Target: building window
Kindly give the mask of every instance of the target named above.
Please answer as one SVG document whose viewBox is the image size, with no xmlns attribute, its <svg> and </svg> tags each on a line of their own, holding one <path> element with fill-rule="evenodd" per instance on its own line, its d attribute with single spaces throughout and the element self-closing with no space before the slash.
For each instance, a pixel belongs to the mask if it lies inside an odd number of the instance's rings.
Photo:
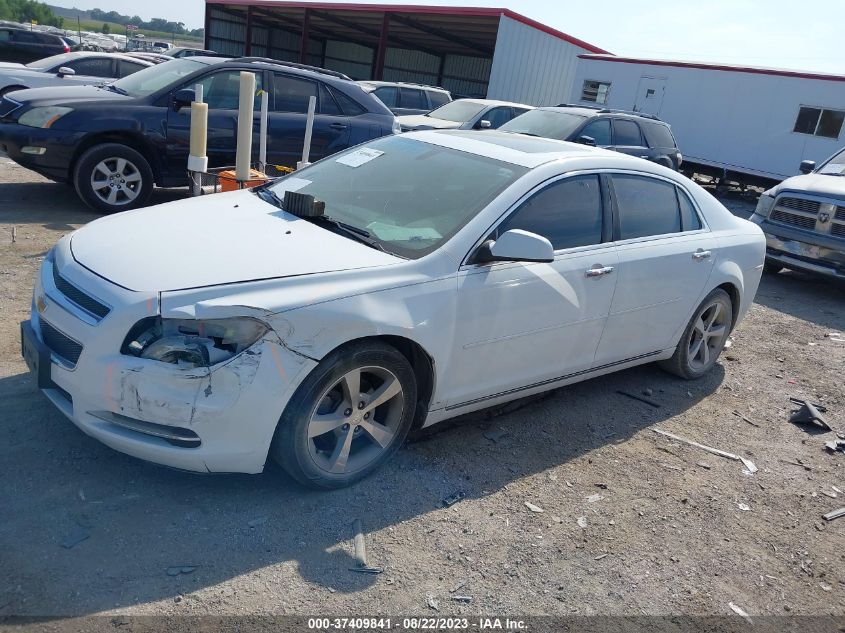
<svg viewBox="0 0 845 633">
<path fill-rule="evenodd" d="M 845 111 L 832 110 L 820 108 L 801 106 L 793 131 L 797 133 L 812 135 L 828 138 L 838 139 L 845 119 Z"/>
<path fill-rule="evenodd" d="M 608 99 L 611 83 L 607 82 L 602 82 L 590 80 L 586 80 L 583 85 L 581 100 L 602 105 L 606 104 Z"/>
</svg>

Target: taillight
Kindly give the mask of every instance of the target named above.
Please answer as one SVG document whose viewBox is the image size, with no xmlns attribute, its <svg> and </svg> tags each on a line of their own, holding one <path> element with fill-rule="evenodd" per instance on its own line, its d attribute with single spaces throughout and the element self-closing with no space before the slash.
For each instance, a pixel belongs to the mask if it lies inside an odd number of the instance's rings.
<svg viewBox="0 0 845 633">
<path fill-rule="evenodd" d="M 70 47 L 66 44 L 65 44 L 64 48 L 64 52 L 66 53 L 70 53 L 71 51 Z"/>
</svg>

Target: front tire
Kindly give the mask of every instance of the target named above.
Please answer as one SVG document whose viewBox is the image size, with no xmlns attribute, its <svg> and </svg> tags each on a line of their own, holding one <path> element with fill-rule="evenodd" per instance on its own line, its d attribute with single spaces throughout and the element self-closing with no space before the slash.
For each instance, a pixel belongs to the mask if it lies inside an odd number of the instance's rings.
<svg viewBox="0 0 845 633">
<path fill-rule="evenodd" d="M 684 332 L 674 354 L 671 359 L 661 362 L 660 366 L 666 371 L 688 380 L 697 380 L 709 372 L 716 363 L 732 330 L 733 320 L 733 308 L 730 296 L 723 289 L 716 289 L 708 295 L 698 308 Z"/>
<path fill-rule="evenodd" d="M 345 487 L 371 474 L 392 456 L 404 442 L 413 423 L 417 398 L 417 386 L 413 370 L 406 358 L 392 346 L 378 342 L 349 344 L 329 354 L 299 386 L 282 414 L 271 448 L 271 456 L 298 482 L 310 488 L 332 489 Z"/>
<path fill-rule="evenodd" d="M 153 172 L 146 158 L 133 148 L 118 143 L 106 143 L 89 148 L 77 162 L 73 176 L 73 182 L 79 196 L 89 207 L 106 214 L 137 208 L 145 205 L 153 191 Z"/>
</svg>

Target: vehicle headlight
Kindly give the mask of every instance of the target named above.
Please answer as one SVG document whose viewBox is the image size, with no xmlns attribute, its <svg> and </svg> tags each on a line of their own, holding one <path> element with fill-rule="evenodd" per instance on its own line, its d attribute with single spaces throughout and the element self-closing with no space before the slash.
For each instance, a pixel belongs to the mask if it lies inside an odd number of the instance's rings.
<svg viewBox="0 0 845 633">
<path fill-rule="evenodd" d="M 763 217 L 768 217 L 775 203 L 775 197 L 766 192 L 760 195 L 757 207 L 756 208 L 755 213 Z"/>
<path fill-rule="evenodd" d="M 141 321 L 133 327 L 127 337 L 121 350 L 123 354 L 175 365 L 185 369 L 212 366 L 228 360 L 244 352 L 268 332 L 269 327 L 261 321 L 247 317 L 208 320 L 168 319 L 153 317 Z"/>
<path fill-rule="evenodd" d="M 54 106 L 48 107 L 36 107 L 24 113 L 18 120 L 18 124 L 30 127 L 47 129 L 51 128 L 54 123 L 64 116 L 73 111 L 71 108 Z"/>
<path fill-rule="evenodd" d="M 392 126 L 392 130 L 393 134 L 401 134 L 403 131 L 401 124 L 397 121 L 394 121 Z"/>
</svg>

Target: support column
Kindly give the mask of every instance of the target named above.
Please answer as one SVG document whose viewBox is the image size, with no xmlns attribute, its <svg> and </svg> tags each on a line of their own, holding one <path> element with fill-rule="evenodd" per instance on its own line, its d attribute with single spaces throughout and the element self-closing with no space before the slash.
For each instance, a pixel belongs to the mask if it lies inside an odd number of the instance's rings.
<svg viewBox="0 0 845 633">
<path fill-rule="evenodd" d="M 206 50 L 210 50 L 210 35 L 211 15 L 212 5 L 206 5 L 205 17 L 204 30 L 204 47 Z M 81 36 L 80 39 L 81 42 Z"/>
<path fill-rule="evenodd" d="M 247 10 L 245 44 L 244 55 L 248 57 L 252 55 L 252 42 L 253 20 L 253 7 L 249 6 Z"/>
<path fill-rule="evenodd" d="M 379 42 L 377 50 L 375 66 L 373 70 L 373 80 L 382 80 L 384 75 L 384 68 L 388 43 L 389 31 L 389 14 L 385 13 L 381 29 Z"/>
<path fill-rule="evenodd" d="M 306 8 L 304 14 L 300 46 L 300 63 L 304 64 L 308 64 L 309 44 L 309 38 L 311 10 Z"/>
<path fill-rule="evenodd" d="M 443 83 L 445 70 L 446 59 L 446 55 L 442 55 L 440 59 L 437 82 L 437 87 L 443 87 Z"/>
</svg>

